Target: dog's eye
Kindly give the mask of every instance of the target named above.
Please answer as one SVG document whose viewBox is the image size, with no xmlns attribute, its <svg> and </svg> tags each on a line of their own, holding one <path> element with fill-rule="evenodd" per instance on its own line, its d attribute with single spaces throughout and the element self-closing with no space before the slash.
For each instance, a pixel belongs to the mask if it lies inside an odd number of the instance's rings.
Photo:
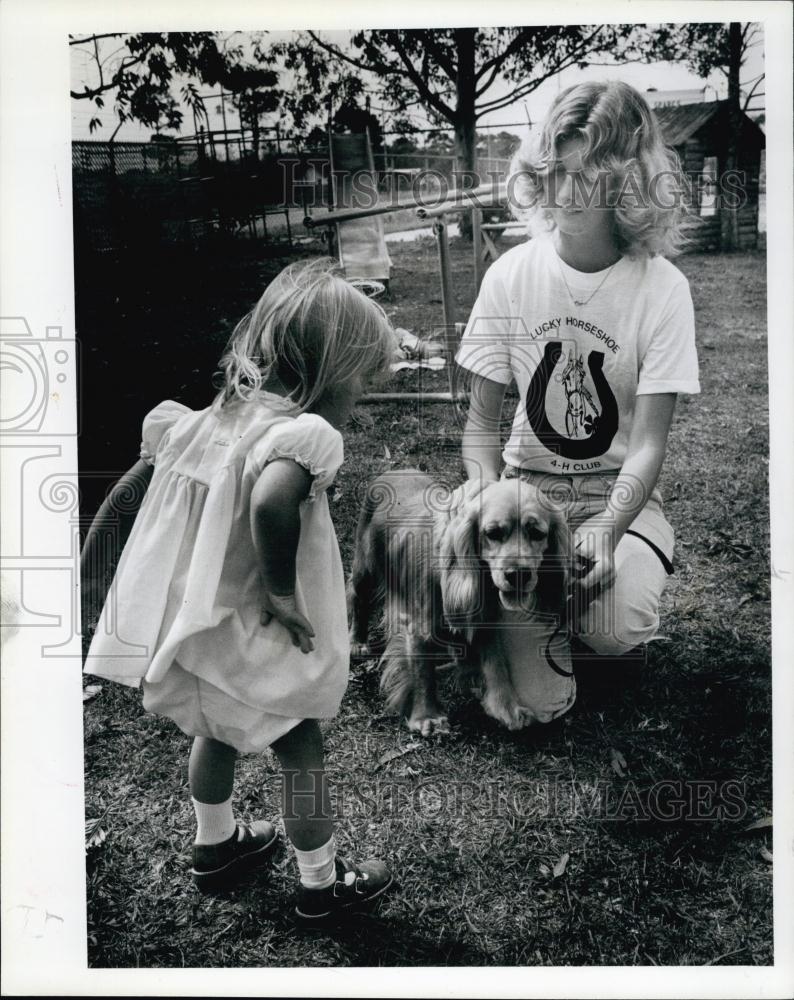
<svg viewBox="0 0 794 1000">
<path fill-rule="evenodd" d="M 543 541 L 548 536 L 546 531 L 533 524 L 527 524 L 524 529 L 527 536 L 531 541 Z"/>
<path fill-rule="evenodd" d="M 490 525 L 485 527 L 484 532 L 485 537 L 492 541 L 502 541 L 504 538 L 504 530 L 502 526 L 498 525 Z"/>
</svg>

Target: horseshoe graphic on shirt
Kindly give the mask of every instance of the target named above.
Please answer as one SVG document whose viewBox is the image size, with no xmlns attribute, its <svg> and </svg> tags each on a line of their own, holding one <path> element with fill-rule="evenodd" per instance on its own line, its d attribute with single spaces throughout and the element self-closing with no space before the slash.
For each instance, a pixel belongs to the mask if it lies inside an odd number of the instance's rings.
<svg viewBox="0 0 794 1000">
<path fill-rule="evenodd" d="M 618 429 L 618 405 L 603 372 L 604 353 L 593 350 L 589 353 L 587 363 L 601 409 L 600 415 L 592 422 L 593 430 L 587 437 L 573 439 L 557 432 L 550 422 L 546 410 L 546 392 L 554 369 L 562 353 L 562 345 L 557 341 L 549 341 L 546 345 L 544 356 L 533 375 L 527 390 L 525 405 L 528 422 L 540 442 L 548 449 L 565 458 L 574 459 L 589 459 L 604 454 L 608 449 Z"/>
</svg>

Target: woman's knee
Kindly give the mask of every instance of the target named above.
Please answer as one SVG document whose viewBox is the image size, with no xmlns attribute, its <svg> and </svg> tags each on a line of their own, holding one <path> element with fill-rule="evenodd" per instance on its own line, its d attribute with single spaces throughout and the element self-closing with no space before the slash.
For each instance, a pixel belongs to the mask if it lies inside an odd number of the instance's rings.
<svg viewBox="0 0 794 1000">
<path fill-rule="evenodd" d="M 617 576 L 614 585 L 596 598 L 583 614 L 578 631 L 579 638 L 598 654 L 608 656 L 619 656 L 647 642 L 656 634 L 659 624 L 659 602 L 668 575 L 655 553 L 642 539 L 627 535 L 620 543 L 616 552 Z"/>
<path fill-rule="evenodd" d="M 607 656 L 620 656 L 647 642 L 655 635 L 659 625 L 659 616 L 657 607 L 635 605 L 629 606 L 605 608 L 601 600 L 593 602 L 584 617 L 577 632 L 578 638 L 597 654 Z"/>
</svg>

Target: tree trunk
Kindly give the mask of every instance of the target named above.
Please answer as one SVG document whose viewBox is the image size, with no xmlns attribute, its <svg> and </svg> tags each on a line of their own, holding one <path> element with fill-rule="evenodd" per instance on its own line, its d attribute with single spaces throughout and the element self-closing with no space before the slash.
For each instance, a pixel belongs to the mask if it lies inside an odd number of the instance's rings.
<svg viewBox="0 0 794 1000">
<path fill-rule="evenodd" d="M 475 41 L 476 29 L 466 28 L 455 30 L 455 39 L 457 56 L 456 87 L 456 117 L 454 122 L 455 146 L 459 175 L 456 180 L 458 187 L 471 188 L 479 184 L 476 176 L 477 160 L 476 137 L 475 86 Z M 471 214 L 465 211 L 461 216 L 460 231 L 467 239 L 471 239 Z"/>
<path fill-rule="evenodd" d="M 740 104 L 740 72 L 742 51 L 741 24 L 737 22 L 730 22 L 729 29 L 728 104 L 729 114 L 729 131 L 726 162 L 726 171 L 737 171 L 739 163 L 739 149 L 742 114 Z M 739 207 L 723 204 L 721 208 L 722 216 L 722 245 L 725 250 L 738 250 L 740 245 L 739 232 Z"/>
</svg>

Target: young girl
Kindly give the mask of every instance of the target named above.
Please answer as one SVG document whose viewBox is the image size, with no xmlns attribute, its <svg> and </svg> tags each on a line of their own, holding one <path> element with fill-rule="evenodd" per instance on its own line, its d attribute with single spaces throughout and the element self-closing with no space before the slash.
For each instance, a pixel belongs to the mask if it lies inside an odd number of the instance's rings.
<svg viewBox="0 0 794 1000">
<path fill-rule="evenodd" d="M 92 525 L 82 556 L 86 586 L 98 577 L 103 536 L 117 528 L 117 517 L 137 507 L 135 496 L 147 492 L 126 545 L 87 656 L 86 672 L 142 688 L 144 709 L 170 718 L 194 739 L 189 761 L 189 783 L 198 826 L 193 853 L 193 876 L 200 889 L 224 888 L 241 869 L 264 862 L 278 838 L 270 822 L 238 823 L 232 808 L 235 755 L 273 749 L 284 772 L 284 828 L 295 850 L 301 876 L 296 913 L 305 920 L 321 919 L 381 895 L 393 878 L 379 860 L 356 866 L 336 856 L 319 720 L 336 715 L 348 680 L 349 650 L 342 565 L 325 493 L 343 459 L 341 429 L 370 376 L 385 369 L 394 352 L 394 336 L 381 308 L 336 274 L 330 261 L 288 266 L 269 286 L 251 313 L 237 326 L 222 360 L 223 388 L 213 405 L 197 413 L 172 400 L 160 404 L 144 419 L 141 461 L 117 484 Z"/>
<path fill-rule="evenodd" d="M 520 398 L 503 458 L 502 478 L 522 477 L 566 505 L 581 566 L 574 631 L 595 654 L 620 656 L 651 638 L 657 629 L 659 600 L 673 557 L 673 530 L 665 518 L 657 485 L 677 394 L 699 392 L 692 302 L 686 277 L 664 257 L 680 244 L 682 182 L 674 154 L 665 148 L 656 122 L 642 95 L 624 83 L 610 82 L 577 85 L 559 94 L 538 137 L 519 151 L 509 187 L 511 199 L 546 221 L 548 231 L 502 255 L 486 273 L 456 360 L 472 373 L 472 401 L 463 439 L 463 456 L 468 478 L 488 481 L 500 477 L 500 414 L 507 385 L 516 382 Z"/>
</svg>

